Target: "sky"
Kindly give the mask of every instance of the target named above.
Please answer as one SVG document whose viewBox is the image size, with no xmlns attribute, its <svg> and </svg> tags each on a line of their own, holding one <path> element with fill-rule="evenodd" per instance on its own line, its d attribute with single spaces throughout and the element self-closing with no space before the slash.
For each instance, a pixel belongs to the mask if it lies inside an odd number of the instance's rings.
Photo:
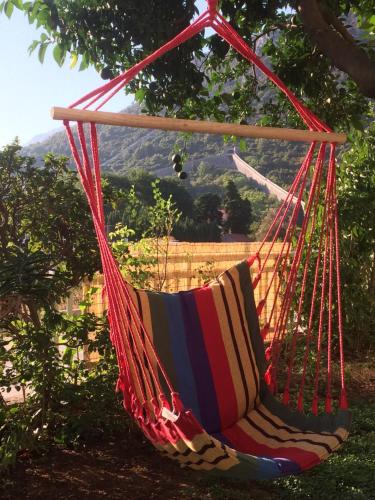
<svg viewBox="0 0 375 500">
<path fill-rule="evenodd" d="M 48 50 L 43 65 L 39 61 L 36 52 L 29 56 L 28 47 L 34 39 L 39 39 L 38 31 L 28 21 L 21 12 L 15 9 L 10 21 L 4 14 L 0 15 L 0 64 L 1 68 L 0 87 L 0 148 L 10 142 L 17 136 L 22 145 L 27 144 L 34 137 L 60 127 L 58 123 L 54 122 L 49 115 L 51 106 L 67 106 L 80 97 L 104 82 L 93 68 L 80 72 L 76 69 L 70 69 L 68 60 L 61 69 L 52 58 L 52 49 Z M 132 102 L 132 97 L 121 92 L 104 107 L 105 111 L 118 111 L 124 108 Z M 204 5 L 204 0 L 197 0 L 197 5 L 201 10 Z"/>
</svg>

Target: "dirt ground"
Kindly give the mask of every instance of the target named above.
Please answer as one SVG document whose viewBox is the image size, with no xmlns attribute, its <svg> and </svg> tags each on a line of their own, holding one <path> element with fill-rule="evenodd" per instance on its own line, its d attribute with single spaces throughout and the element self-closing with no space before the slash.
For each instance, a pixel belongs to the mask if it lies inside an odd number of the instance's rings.
<svg viewBox="0 0 375 500">
<path fill-rule="evenodd" d="M 199 498 L 203 499 L 218 498 L 222 499 L 241 498 L 276 499 L 265 482 L 263 486 L 246 484 L 233 486 L 229 483 L 224 483 L 187 470 L 183 470 L 176 464 L 166 458 L 162 458 L 147 442 L 141 442 L 135 447 L 129 448 L 129 443 L 119 441 L 100 444 L 80 450 L 55 450 L 47 456 L 39 458 L 31 457 L 26 454 L 20 457 L 20 461 L 12 476 L 0 492 L 2 500 L 35 499 L 52 500 L 65 499 L 129 499 L 133 500 L 162 499 L 166 500 Z"/>
<path fill-rule="evenodd" d="M 230 483 L 211 478 L 206 475 L 180 468 L 176 463 L 163 457 L 138 433 L 131 438 L 124 436 L 115 441 L 96 443 L 77 450 L 55 449 L 50 453 L 41 457 L 32 456 L 26 452 L 19 457 L 19 461 L 10 478 L 0 481 L 0 499 L 5 500 L 29 500 L 111 499 L 147 500 L 152 499 L 174 500 L 179 499 L 195 499 L 243 500 L 260 499 L 272 500 L 278 498 L 276 487 L 267 482 Z M 372 363 L 363 363 L 347 364 L 349 395 L 350 400 L 360 399 L 366 401 L 375 401 L 375 368 Z"/>
</svg>

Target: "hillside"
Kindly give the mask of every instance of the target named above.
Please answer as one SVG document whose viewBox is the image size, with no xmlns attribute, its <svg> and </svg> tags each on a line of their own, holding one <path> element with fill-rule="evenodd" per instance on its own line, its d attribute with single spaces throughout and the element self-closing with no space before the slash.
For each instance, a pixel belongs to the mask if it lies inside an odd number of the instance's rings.
<svg viewBox="0 0 375 500">
<path fill-rule="evenodd" d="M 133 168 L 144 168 L 152 173 L 161 177 L 171 175 L 170 158 L 176 143 L 180 146 L 184 146 L 185 138 L 180 134 L 169 132 L 108 126 L 98 126 L 102 171 L 124 173 Z M 307 149 L 305 144 L 278 141 L 250 140 L 241 141 L 241 157 L 261 173 L 283 187 L 288 187 Z M 227 169 L 235 169 L 231 155 L 234 144 L 239 152 L 239 144 L 229 140 L 226 143 L 222 136 L 198 135 L 186 137 L 186 151 L 189 157 L 184 170 L 195 170 L 202 162 L 209 167 L 214 167 L 220 170 Z M 58 132 L 44 140 L 24 147 L 24 153 L 39 159 L 49 151 L 60 155 L 70 156 L 70 150 L 66 139 L 65 132 Z M 136 114 L 139 109 L 134 105 L 124 111 Z"/>
</svg>

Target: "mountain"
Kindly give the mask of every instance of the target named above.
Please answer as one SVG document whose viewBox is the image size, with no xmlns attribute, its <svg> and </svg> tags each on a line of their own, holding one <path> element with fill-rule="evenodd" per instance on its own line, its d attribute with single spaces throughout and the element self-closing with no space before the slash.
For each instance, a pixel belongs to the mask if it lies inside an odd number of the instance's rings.
<svg viewBox="0 0 375 500">
<path fill-rule="evenodd" d="M 47 140 L 51 137 L 62 131 L 63 129 L 62 127 L 58 127 L 49 131 L 48 132 L 39 134 L 31 138 L 25 145 L 25 147 L 33 146 L 34 144 L 46 141 Z"/>
<path fill-rule="evenodd" d="M 177 133 L 155 130 L 139 129 L 99 125 L 98 132 L 102 171 L 107 172 L 124 173 L 133 168 L 143 168 L 160 177 L 171 175 L 171 165 L 170 159 L 177 145 L 187 152 L 188 159 L 183 168 L 188 171 L 196 169 L 201 163 L 223 170 L 228 169 L 232 170 L 236 168 L 232 158 L 233 147 L 235 146 L 241 157 L 260 172 L 271 180 L 284 187 L 289 186 L 307 150 L 307 146 L 299 143 L 289 143 L 284 141 L 256 140 L 248 139 L 235 143 L 220 136 L 199 134 L 186 136 Z M 44 140 L 23 147 L 23 154 L 36 157 L 39 161 L 48 152 L 70 157 L 70 151 L 64 130 L 53 134 Z M 138 109 L 135 104 L 123 111 L 129 113 L 137 113 Z"/>
</svg>

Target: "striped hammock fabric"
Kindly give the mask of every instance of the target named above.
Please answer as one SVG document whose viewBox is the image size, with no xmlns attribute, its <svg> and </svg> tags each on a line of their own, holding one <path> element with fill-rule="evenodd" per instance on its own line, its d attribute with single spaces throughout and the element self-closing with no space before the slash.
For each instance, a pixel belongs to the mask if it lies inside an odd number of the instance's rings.
<svg viewBox="0 0 375 500">
<path fill-rule="evenodd" d="M 336 143 L 328 137 L 332 130 L 303 104 L 267 66 L 217 10 L 217 0 L 207 0 L 207 9 L 188 26 L 161 47 L 118 76 L 74 102 L 69 108 L 97 111 L 150 64 L 207 28 L 212 29 L 241 56 L 259 70 L 285 95 L 309 131 L 322 132 L 329 142 L 312 142 L 291 186 L 256 253 L 224 273 L 206 286 L 190 291 L 168 294 L 135 289 L 123 279 L 110 247 L 106 232 L 96 123 L 87 117 L 78 121 L 74 132 L 68 118 L 64 121 L 74 160 L 89 204 L 98 241 L 104 274 L 112 342 L 116 351 L 119 369 L 118 389 L 123 393 L 125 408 L 156 448 L 183 466 L 244 479 L 263 479 L 301 472 L 321 462 L 347 438 L 350 421 L 346 392 L 336 177 Z M 266 289 L 255 307 L 253 289 L 259 284 L 275 242 L 282 242 Z M 336 358 L 340 383 L 333 384 L 333 358 Z M 272 328 L 273 334 L 266 356 L 262 339 L 267 338 Z M 272 294 L 274 306 L 280 299 L 280 309 L 264 307 Z M 263 311 L 267 317 L 260 332 L 258 317 Z M 308 404 L 312 416 L 303 414 Z M 252 264 L 256 270 L 252 278 L 250 272 Z"/>
<path fill-rule="evenodd" d="M 174 387 L 179 393 L 185 408 L 192 409 L 177 416 L 166 414 L 169 430 L 174 436 L 168 442 L 152 437 L 153 444 L 166 455 L 187 467 L 228 474 L 232 476 L 250 479 L 263 479 L 300 472 L 315 465 L 326 458 L 341 445 L 348 435 L 350 416 L 348 411 L 339 409 L 338 414 L 307 417 L 284 406 L 272 396 L 263 380 L 266 363 L 255 305 L 249 264 L 245 261 L 233 267 L 202 288 L 175 293 L 168 293 L 138 290 L 127 284 L 129 292 Z M 147 387 L 153 387 L 150 372 L 148 381 L 141 379 L 136 391 L 147 391 Z M 149 400 L 157 396 L 156 392 L 147 396 Z"/>
</svg>

